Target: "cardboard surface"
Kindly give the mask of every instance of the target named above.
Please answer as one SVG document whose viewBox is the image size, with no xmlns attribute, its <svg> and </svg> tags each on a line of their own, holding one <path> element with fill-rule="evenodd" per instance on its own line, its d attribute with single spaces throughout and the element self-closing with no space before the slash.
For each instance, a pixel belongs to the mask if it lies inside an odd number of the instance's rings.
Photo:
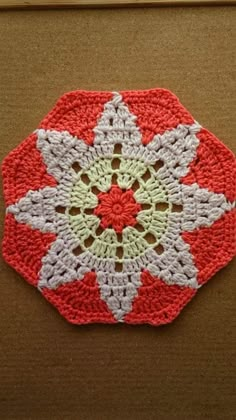
<svg viewBox="0 0 236 420">
<path fill-rule="evenodd" d="M 220 5 L 222 6 L 236 4 L 236 0 L 28 0 L 27 2 L 23 0 L 0 0 L 0 8 L 8 9 L 15 8 L 32 9 L 41 7 L 48 8 L 69 8 L 74 7 L 79 8 L 96 7 L 94 8 L 107 7 L 132 7 L 159 6 L 194 6 L 213 6 Z"/>
<path fill-rule="evenodd" d="M 234 388 L 236 339 L 235 334 L 235 263 L 231 263 L 202 288 L 174 323 L 166 327 L 93 325 L 84 327 L 72 326 L 11 268 L 1 261 L 0 304 L 1 353 L 0 372 L 0 419 L 5 420 L 11 419 L 142 420 L 232 420 L 236 418 L 236 405 Z M 236 8 L 200 8 L 44 11 L 18 12 L 3 12 L 0 16 L 0 135 L 1 159 L 32 131 L 62 93 L 79 88 L 101 90 L 140 89 L 162 86 L 173 91 L 199 122 L 217 135 L 227 146 L 236 151 L 235 133 L 236 129 L 235 110 Z M 5 214 L 1 203 L 1 221 Z"/>
</svg>

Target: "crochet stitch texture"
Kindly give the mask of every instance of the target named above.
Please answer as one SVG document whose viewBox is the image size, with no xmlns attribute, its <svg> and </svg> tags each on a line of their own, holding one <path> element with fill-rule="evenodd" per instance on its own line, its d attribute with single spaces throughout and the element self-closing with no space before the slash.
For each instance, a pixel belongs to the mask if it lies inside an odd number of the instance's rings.
<svg viewBox="0 0 236 420">
<path fill-rule="evenodd" d="M 69 321 L 76 324 L 103 322 L 149 323 L 155 325 L 171 322 L 202 285 L 208 281 L 214 273 L 227 264 L 235 255 L 235 179 L 236 167 L 234 155 L 211 133 L 199 125 L 171 92 L 163 89 L 154 89 L 143 91 L 105 92 L 74 91 L 64 95 L 35 131 L 5 158 L 3 163 L 4 193 L 7 207 L 3 245 L 3 254 L 7 262 L 42 293 L 59 311 Z"/>
</svg>

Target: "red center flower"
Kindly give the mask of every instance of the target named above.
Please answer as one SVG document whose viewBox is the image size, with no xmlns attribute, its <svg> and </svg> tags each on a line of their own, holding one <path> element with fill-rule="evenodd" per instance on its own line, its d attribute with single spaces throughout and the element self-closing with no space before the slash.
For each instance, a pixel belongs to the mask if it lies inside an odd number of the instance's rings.
<svg viewBox="0 0 236 420">
<path fill-rule="evenodd" d="M 131 190 L 122 191 L 120 187 L 116 185 L 112 185 L 111 189 L 106 193 L 102 193 L 98 194 L 99 204 L 94 210 L 94 214 L 101 217 L 101 227 L 105 229 L 105 228 L 112 227 L 117 233 L 121 233 L 125 226 L 134 226 L 136 223 L 136 217 L 137 213 L 141 210 L 141 205 L 136 202 L 133 196 L 133 191 Z"/>
</svg>

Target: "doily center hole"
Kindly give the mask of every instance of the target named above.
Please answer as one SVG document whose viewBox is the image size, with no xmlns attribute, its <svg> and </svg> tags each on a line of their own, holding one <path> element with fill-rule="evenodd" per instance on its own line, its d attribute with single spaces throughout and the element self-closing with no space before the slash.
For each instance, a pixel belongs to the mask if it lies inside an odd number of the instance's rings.
<svg viewBox="0 0 236 420">
<path fill-rule="evenodd" d="M 56 212 L 61 214 L 65 214 L 66 208 L 62 206 L 57 206 L 55 209 Z"/>
<path fill-rule="evenodd" d="M 114 170 L 119 169 L 120 165 L 120 159 L 118 158 L 114 158 L 112 161 L 112 169 Z"/>
<path fill-rule="evenodd" d="M 88 208 L 87 207 L 84 211 L 85 214 L 89 215 L 93 215 L 94 211 L 94 209 Z"/>
<path fill-rule="evenodd" d="M 168 210 L 169 206 L 168 203 L 164 202 L 159 202 L 161 203 L 157 203 L 156 206 L 156 210 L 159 211 L 164 211 Z"/>
<path fill-rule="evenodd" d="M 122 152 L 122 145 L 120 144 L 115 144 L 113 151 L 113 154 L 121 154 Z"/>
<path fill-rule="evenodd" d="M 123 247 L 117 247 L 116 250 L 116 255 L 120 260 L 123 256 Z"/>
<path fill-rule="evenodd" d="M 78 162 L 74 162 L 72 165 L 73 170 L 77 173 L 81 171 L 81 168 Z"/>
<path fill-rule="evenodd" d="M 84 242 L 85 247 L 88 248 L 93 244 L 94 240 L 95 239 L 91 236 L 89 236 Z"/>
<path fill-rule="evenodd" d="M 156 162 L 153 166 L 153 168 L 154 168 L 157 173 L 158 171 L 158 170 L 164 166 L 164 162 L 160 160 Z"/>
<path fill-rule="evenodd" d="M 182 205 L 172 204 L 172 211 L 175 212 L 182 212 L 183 210 L 183 206 Z"/>
<path fill-rule="evenodd" d="M 146 182 L 151 178 L 151 174 L 148 168 L 145 173 L 142 175 L 142 179 Z"/>
<path fill-rule="evenodd" d="M 155 237 L 152 233 L 148 232 L 144 237 L 144 238 L 149 244 L 153 244 L 156 243 L 156 239 Z"/>
<path fill-rule="evenodd" d="M 115 271 L 118 272 L 122 272 L 123 270 L 123 264 L 120 262 L 115 262 Z"/>
<path fill-rule="evenodd" d="M 82 246 L 77 246 L 77 247 L 72 250 L 74 251 L 72 251 L 75 256 L 79 256 L 83 251 L 81 247 Z"/>
<path fill-rule="evenodd" d="M 75 207 L 71 207 L 73 208 L 70 208 L 69 213 L 70 215 L 75 216 L 80 214 L 81 213 L 79 208 Z"/>
<path fill-rule="evenodd" d="M 162 245 L 160 244 L 159 244 L 155 247 L 154 248 L 155 252 L 159 255 L 163 253 L 164 251 L 164 249 Z"/>
<path fill-rule="evenodd" d="M 84 184 L 88 185 L 90 182 L 88 175 L 84 173 L 84 174 L 81 175 L 81 179 Z"/>
</svg>

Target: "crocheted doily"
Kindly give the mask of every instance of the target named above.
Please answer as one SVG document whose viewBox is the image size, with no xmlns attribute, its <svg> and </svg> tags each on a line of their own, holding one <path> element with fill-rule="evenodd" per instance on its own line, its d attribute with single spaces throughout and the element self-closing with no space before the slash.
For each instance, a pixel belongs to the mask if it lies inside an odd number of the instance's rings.
<svg viewBox="0 0 236 420">
<path fill-rule="evenodd" d="M 66 319 L 75 324 L 98 322 L 114 323 L 118 322 L 162 324 L 172 321 L 201 286 L 217 271 L 231 260 L 235 252 L 235 216 L 234 212 L 236 164 L 233 154 L 212 134 L 198 124 L 172 93 L 162 89 L 144 91 L 108 92 L 95 92 L 77 91 L 65 94 L 43 120 L 36 131 L 6 157 L 3 164 L 4 192 L 7 207 L 3 251 L 6 261 L 20 273 L 54 305 Z"/>
</svg>

